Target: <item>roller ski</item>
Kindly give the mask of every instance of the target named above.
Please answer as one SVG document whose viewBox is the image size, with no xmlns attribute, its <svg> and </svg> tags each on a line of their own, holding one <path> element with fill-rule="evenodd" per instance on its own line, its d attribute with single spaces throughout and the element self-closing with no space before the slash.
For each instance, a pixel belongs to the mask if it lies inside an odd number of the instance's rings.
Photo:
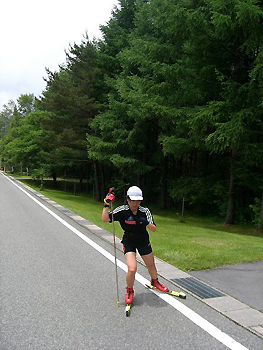
<svg viewBox="0 0 263 350">
<path fill-rule="evenodd" d="M 155 291 L 161 292 L 177 297 L 184 299 L 186 299 L 186 294 L 182 292 L 178 292 L 170 290 L 163 284 L 158 281 L 158 279 L 154 279 L 156 280 L 151 279 L 151 283 L 150 284 L 146 284 L 146 287 L 150 289 L 157 290 Z"/>
<path fill-rule="evenodd" d="M 127 286 L 126 291 L 125 300 L 126 306 L 125 311 L 126 317 L 129 317 L 130 316 L 130 312 L 132 307 L 134 292 L 133 288 L 128 288 Z"/>
</svg>

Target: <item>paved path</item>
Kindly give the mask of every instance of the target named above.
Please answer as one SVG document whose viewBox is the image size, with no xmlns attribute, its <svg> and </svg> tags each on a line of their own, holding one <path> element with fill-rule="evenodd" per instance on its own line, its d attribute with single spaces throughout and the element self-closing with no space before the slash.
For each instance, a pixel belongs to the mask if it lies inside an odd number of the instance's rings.
<svg viewBox="0 0 263 350">
<path fill-rule="evenodd" d="M 232 265 L 230 265 L 210 270 L 198 271 L 194 271 L 190 273 L 192 276 L 196 277 L 209 284 L 221 290 L 253 308 L 263 313 L 263 261 L 258 262 Z"/>
<path fill-rule="evenodd" d="M 211 302 L 231 298 L 227 296 L 203 300 L 189 292 L 186 300 L 180 301 L 166 295 L 155 295 L 144 287 L 148 274 L 144 266 L 139 263 L 137 278 L 135 285 L 136 292 L 135 305 L 130 318 L 125 318 L 123 302 L 117 309 L 114 270 L 112 250 L 109 244 L 112 240 L 111 234 L 40 194 L 22 185 L 14 180 L 10 181 L 0 173 L 0 191 L 1 195 L 0 218 L 0 306 L 1 310 L 0 327 L 0 350 L 55 349 L 81 350 L 94 349 L 117 349 L 160 348 L 184 350 L 243 349 L 262 350 L 263 342 L 259 332 L 249 326 L 242 328 L 217 311 L 219 307 L 209 307 Z M 159 272 L 171 289 L 179 289 L 172 280 L 192 277 L 158 259 L 156 259 Z M 121 300 L 125 284 L 125 265 L 121 250 L 117 252 Z M 230 307 L 232 301 L 228 299 Z"/>
</svg>

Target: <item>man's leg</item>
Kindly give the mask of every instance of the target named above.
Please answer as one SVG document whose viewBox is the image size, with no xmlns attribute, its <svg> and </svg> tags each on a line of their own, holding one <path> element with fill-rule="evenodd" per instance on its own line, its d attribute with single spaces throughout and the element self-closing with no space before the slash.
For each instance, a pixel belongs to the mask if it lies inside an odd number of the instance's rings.
<svg viewBox="0 0 263 350">
<path fill-rule="evenodd" d="M 132 252 L 128 252 L 125 254 L 128 270 L 126 277 L 126 281 L 128 289 L 129 288 L 133 288 L 134 283 L 135 279 L 135 274 L 137 270 L 137 264 L 136 257 L 136 253 Z"/>
<path fill-rule="evenodd" d="M 145 263 L 151 277 L 151 285 L 160 290 L 163 292 L 168 292 L 168 287 L 158 281 L 157 271 L 154 260 L 154 256 L 152 252 L 150 254 L 141 256 Z"/>
<path fill-rule="evenodd" d="M 157 279 L 157 271 L 154 260 L 154 255 L 152 251 L 150 254 L 144 255 L 141 256 L 146 265 L 147 268 L 152 279 Z"/>
</svg>

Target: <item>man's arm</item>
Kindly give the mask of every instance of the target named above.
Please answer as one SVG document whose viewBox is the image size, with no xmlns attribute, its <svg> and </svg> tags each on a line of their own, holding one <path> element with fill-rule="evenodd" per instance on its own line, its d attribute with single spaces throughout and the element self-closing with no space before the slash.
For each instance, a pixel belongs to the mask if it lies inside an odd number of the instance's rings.
<svg viewBox="0 0 263 350">
<path fill-rule="evenodd" d="M 155 232 L 157 229 L 156 225 L 154 223 L 151 215 L 149 216 L 148 214 L 148 218 L 153 222 L 149 222 L 145 217 L 141 217 L 139 223 L 144 226 L 146 227 L 153 232 Z M 149 210 L 148 211 L 150 214 Z"/>
<path fill-rule="evenodd" d="M 109 222 L 110 220 L 109 213 L 109 209 L 108 207 L 104 207 L 102 211 L 102 221 L 105 222 Z"/>
<path fill-rule="evenodd" d="M 146 225 L 147 227 L 150 231 L 154 232 L 158 229 L 157 228 L 154 222 L 153 217 L 149 209 L 147 207 L 146 212 L 146 217 L 147 225 Z"/>
</svg>

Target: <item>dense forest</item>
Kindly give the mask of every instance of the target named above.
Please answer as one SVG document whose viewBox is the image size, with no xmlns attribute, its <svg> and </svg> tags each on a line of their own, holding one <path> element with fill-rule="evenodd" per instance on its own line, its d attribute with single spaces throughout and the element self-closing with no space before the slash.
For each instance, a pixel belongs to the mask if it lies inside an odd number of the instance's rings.
<svg viewBox="0 0 263 350">
<path fill-rule="evenodd" d="M 200 214 L 224 217 L 227 225 L 237 222 L 253 222 L 259 226 L 263 223 L 263 56 L 262 48 L 263 32 L 263 2 L 254 0 L 120 0 L 107 24 L 101 27 L 102 38 L 90 40 L 87 34 L 79 45 L 73 43 L 68 49 L 58 71 L 53 72 L 47 69 L 46 87 L 38 99 L 32 94 L 21 95 L 16 102 L 10 100 L 0 113 L 0 159 L 2 168 L 17 171 L 21 169 L 36 177 L 52 177 L 55 183 L 58 177 L 79 178 L 80 183 L 86 180 L 98 200 L 102 199 L 110 185 L 115 185 L 119 197 L 129 185 L 140 185 L 149 202 L 154 202 L 164 209 L 180 207 L 183 199 L 190 211 Z"/>
</svg>

